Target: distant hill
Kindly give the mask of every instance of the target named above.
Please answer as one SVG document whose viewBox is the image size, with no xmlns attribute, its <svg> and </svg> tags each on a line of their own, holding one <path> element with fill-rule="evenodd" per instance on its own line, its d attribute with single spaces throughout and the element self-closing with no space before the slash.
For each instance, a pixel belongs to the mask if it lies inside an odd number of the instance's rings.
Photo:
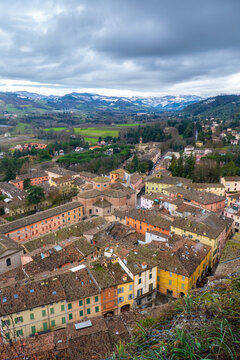
<svg viewBox="0 0 240 360">
<path fill-rule="evenodd" d="M 183 113 L 195 116 L 200 115 L 208 117 L 212 116 L 214 117 L 229 118 L 233 117 L 236 113 L 240 112 L 240 95 L 219 95 L 221 96 L 212 97 L 198 102 L 193 104 L 191 104 L 184 108 Z"/>
<path fill-rule="evenodd" d="M 17 92 L 0 92 L 0 113 L 43 113 L 56 111 L 60 112 L 67 111 L 91 112 L 100 111 L 123 112 L 130 112 L 134 113 L 141 112 L 148 113 L 146 112 L 157 113 L 172 111 L 180 111 L 190 104 L 200 101 L 203 98 L 193 95 L 174 96 L 152 97 L 127 97 L 105 96 L 88 93 L 73 93 L 62 96 L 46 96 L 22 91 Z"/>
</svg>

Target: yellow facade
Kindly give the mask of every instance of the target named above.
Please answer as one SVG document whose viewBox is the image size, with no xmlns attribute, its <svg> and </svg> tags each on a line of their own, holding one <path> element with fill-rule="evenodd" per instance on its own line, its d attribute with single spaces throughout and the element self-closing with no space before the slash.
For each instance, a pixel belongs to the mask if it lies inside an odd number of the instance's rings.
<svg viewBox="0 0 240 360">
<path fill-rule="evenodd" d="M 15 339 L 19 339 L 23 337 L 27 337 L 43 331 L 51 330 L 55 330 L 66 327 L 65 300 L 49 305 L 41 306 L 16 313 L 6 316 L 0 318 L 2 326 L 4 337 Z"/>
<path fill-rule="evenodd" d="M 123 309 L 127 307 L 132 308 L 132 307 L 134 300 L 134 285 L 132 280 L 131 282 L 129 282 L 123 283 L 117 286 L 118 300 L 118 313 L 121 313 L 121 309 Z"/>
<path fill-rule="evenodd" d="M 68 302 L 66 306 L 66 310 L 67 322 L 72 322 L 83 321 L 84 318 L 89 318 L 102 315 L 101 314 L 101 305 L 100 300 L 101 302 L 100 294 L 98 294 L 94 296 L 89 296 L 89 297 L 70 302 Z"/>
<path fill-rule="evenodd" d="M 210 251 L 203 260 L 195 270 L 193 274 L 189 277 L 181 275 L 161 269 L 161 264 L 158 268 L 157 283 L 157 287 L 158 291 L 162 293 L 171 295 L 174 297 L 179 297 L 187 294 L 189 290 L 196 287 L 197 281 L 201 278 L 203 274 L 210 265 Z"/>
<path fill-rule="evenodd" d="M 147 181 L 145 184 L 145 193 L 151 193 L 162 192 L 164 188 L 165 189 L 169 187 L 173 185 L 171 185 L 157 182 L 154 182 L 150 181 L 152 182 Z"/>
</svg>

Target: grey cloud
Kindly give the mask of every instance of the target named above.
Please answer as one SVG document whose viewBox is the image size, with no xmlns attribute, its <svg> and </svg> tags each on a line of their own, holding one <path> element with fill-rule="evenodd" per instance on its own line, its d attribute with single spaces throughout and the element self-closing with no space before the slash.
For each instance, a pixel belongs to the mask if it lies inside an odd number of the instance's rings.
<svg viewBox="0 0 240 360">
<path fill-rule="evenodd" d="M 211 81 L 217 83 L 217 79 L 240 72 L 240 27 L 239 22 L 240 4 L 239 0 L 204 0 L 200 1 L 194 0 L 100 0 L 73 0 L 43 1 L 12 0 L 9 5 L 7 2 L 0 4 L 0 78 L 5 79 L 20 79 L 72 88 L 77 87 L 128 89 L 143 91 L 169 91 L 177 84 L 195 81 Z M 203 88 L 198 92 L 204 92 Z"/>
</svg>

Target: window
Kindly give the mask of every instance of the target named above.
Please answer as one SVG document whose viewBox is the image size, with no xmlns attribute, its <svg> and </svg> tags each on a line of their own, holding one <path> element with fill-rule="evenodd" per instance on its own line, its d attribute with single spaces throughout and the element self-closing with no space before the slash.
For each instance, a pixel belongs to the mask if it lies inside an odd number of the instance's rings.
<svg viewBox="0 0 240 360">
<path fill-rule="evenodd" d="M 83 315 L 83 310 L 80 310 L 79 314 L 81 318 Z"/>
<path fill-rule="evenodd" d="M 34 335 L 36 332 L 36 328 L 37 327 L 33 326 L 32 325 L 31 330 L 32 335 Z"/>
<path fill-rule="evenodd" d="M 10 339 L 10 333 L 8 331 L 5 335 L 7 339 Z"/>
<path fill-rule="evenodd" d="M 157 276 L 157 280 L 159 283 L 160 280 L 160 276 Z"/>
<path fill-rule="evenodd" d="M 68 310 L 72 309 L 72 303 L 69 303 L 68 306 Z"/>
<path fill-rule="evenodd" d="M 46 315 L 46 310 L 42 310 L 42 317 L 45 317 Z"/>
<path fill-rule="evenodd" d="M 65 324 L 66 322 L 66 318 L 64 317 L 62 317 L 62 324 Z"/>
<path fill-rule="evenodd" d="M 184 281 L 185 280 L 185 276 L 182 276 L 182 280 Z"/>
<path fill-rule="evenodd" d="M 150 272 L 149 276 L 149 279 L 152 279 L 152 274 Z"/>
<path fill-rule="evenodd" d="M 21 329 L 16 331 L 16 335 L 17 337 L 22 336 L 23 336 L 23 330 Z"/>
<path fill-rule="evenodd" d="M 87 298 L 86 300 L 86 304 L 90 304 L 90 298 Z"/>
<path fill-rule="evenodd" d="M 184 284 L 182 284 L 181 287 L 181 289 L 184 289 Z"/>
<path fill-rule="evenodd" d="M 2 327 L 7 326 L 11 325 L 10 324 L 10 320 L 3 320 L 2 323 Z"/>
<path fill-rule="evenodd" d="M 169 272 L 170 277 L 172 277 L 172 272 Z"/>
<path fill-rule="evenodd" d="M 95 296 L 95 302 L 98 302 L 99 301 L 99 297 L 97 296 Z"/>
<path fill-rule="evenodd" d="M 30 313 L 30 320 L 34 320 L 34 313 Z"/>
<path fill-rule="evenodd" d="M 132 285 L 129 285 L 129 290 L 132 291 L 133 287 Z"/>
<path fill-rule="evenodd" d="M 133 295 L 131 294 L 128 295 L 128 300 L 132 300 L 133 299 Z"/>
<path fill-rule="evenodd" d="M 88 307 L 87 312 L 88 315 L 91 314 L 91 309 L 89 308 Z"/>
<path fill-rule="evenodd" d="M 21 316 L 16 318 L 15 319 L 15 323 L 17 324 L 18 323 L 22 323 L 23 321 L 23 317 Z"/>
<path fill-rule="evenodd" d="M 122 287 L 123 288 L 118 288 L 118 294 L 123 293 L 124 292 L 124 288 Z"/>
<path fill-rule="evenodd" d="M 63 305 L 61 305 L 61 311 L 64 311 L 65 310 L 65 306 Z"/>
<path fill-rule="evenodd" d="M 72 320 L 73 317 L 71 312 L 69 315 L 69 320 Z"/>
<path fill-rule="evenodd" d="M 79 306 L 83 306 L 83 300 L 79 300 Z"/>
<path fill-rule="evenodd" d="M 43 325 L 43 331 L 47 331 L 48 330 L 48 326 L 47 322 L 44 322 Z"/>
<path fill-rule="evenodd" d="M 172 285 L 172 280 L 169 280 L 169 285 Z"/>
<path fill-rule="evenodd" d="M 54 308 L 50 308 L 50 314 L 54 314 Z"/>
<path fill-rule="evenodd" d="M 9 258 L 7 259 L 6 260 L 6 264 L 7 266 L 11 266 L 11 259 Z"/>
<path fill-rule="evenodd" d="M 138 290 L 137 291 L 137 296 L 141 296 L 142 295 L 142 291 L 144 290 L 140 289 Z"/>
<path fill-rule="evenodd" d="M 124 302 L 124 297 L 119 297 L 118 299 L 118 303 Z"/>
<path fill-rule="evenodd" d="M 95 308 L 95 312 L 98 313 L 99 311 L 99 306 L 96 306 Z"/>
<path fill-rule="evenodd" d="M 153 283 L 149 284 L 149 292 L 152 291 L 153 291 Z"/>
<path fill-rule="evenodd" d="M 54 327 L 55 325 L 55 320 L 51 320 L 51 326 Z"/>
<path fill-rule="evenodd" d="M 139 278 L 138 283 L 139 284 L 141 284 L 141 278 Z"/>
</svg>

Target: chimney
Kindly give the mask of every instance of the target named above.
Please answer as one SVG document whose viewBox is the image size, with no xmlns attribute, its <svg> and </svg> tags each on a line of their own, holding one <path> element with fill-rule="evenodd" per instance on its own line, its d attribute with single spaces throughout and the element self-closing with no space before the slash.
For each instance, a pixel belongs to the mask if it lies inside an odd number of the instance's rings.
<svg viewBox="0 0 240 360">
<path fill-rule="evenodd" d="M 147 263 L 145 262 L 143 262 L 141 266 L 142 266 L 142 269 L 146 269 L 147 267 Z"/>
</svg>

